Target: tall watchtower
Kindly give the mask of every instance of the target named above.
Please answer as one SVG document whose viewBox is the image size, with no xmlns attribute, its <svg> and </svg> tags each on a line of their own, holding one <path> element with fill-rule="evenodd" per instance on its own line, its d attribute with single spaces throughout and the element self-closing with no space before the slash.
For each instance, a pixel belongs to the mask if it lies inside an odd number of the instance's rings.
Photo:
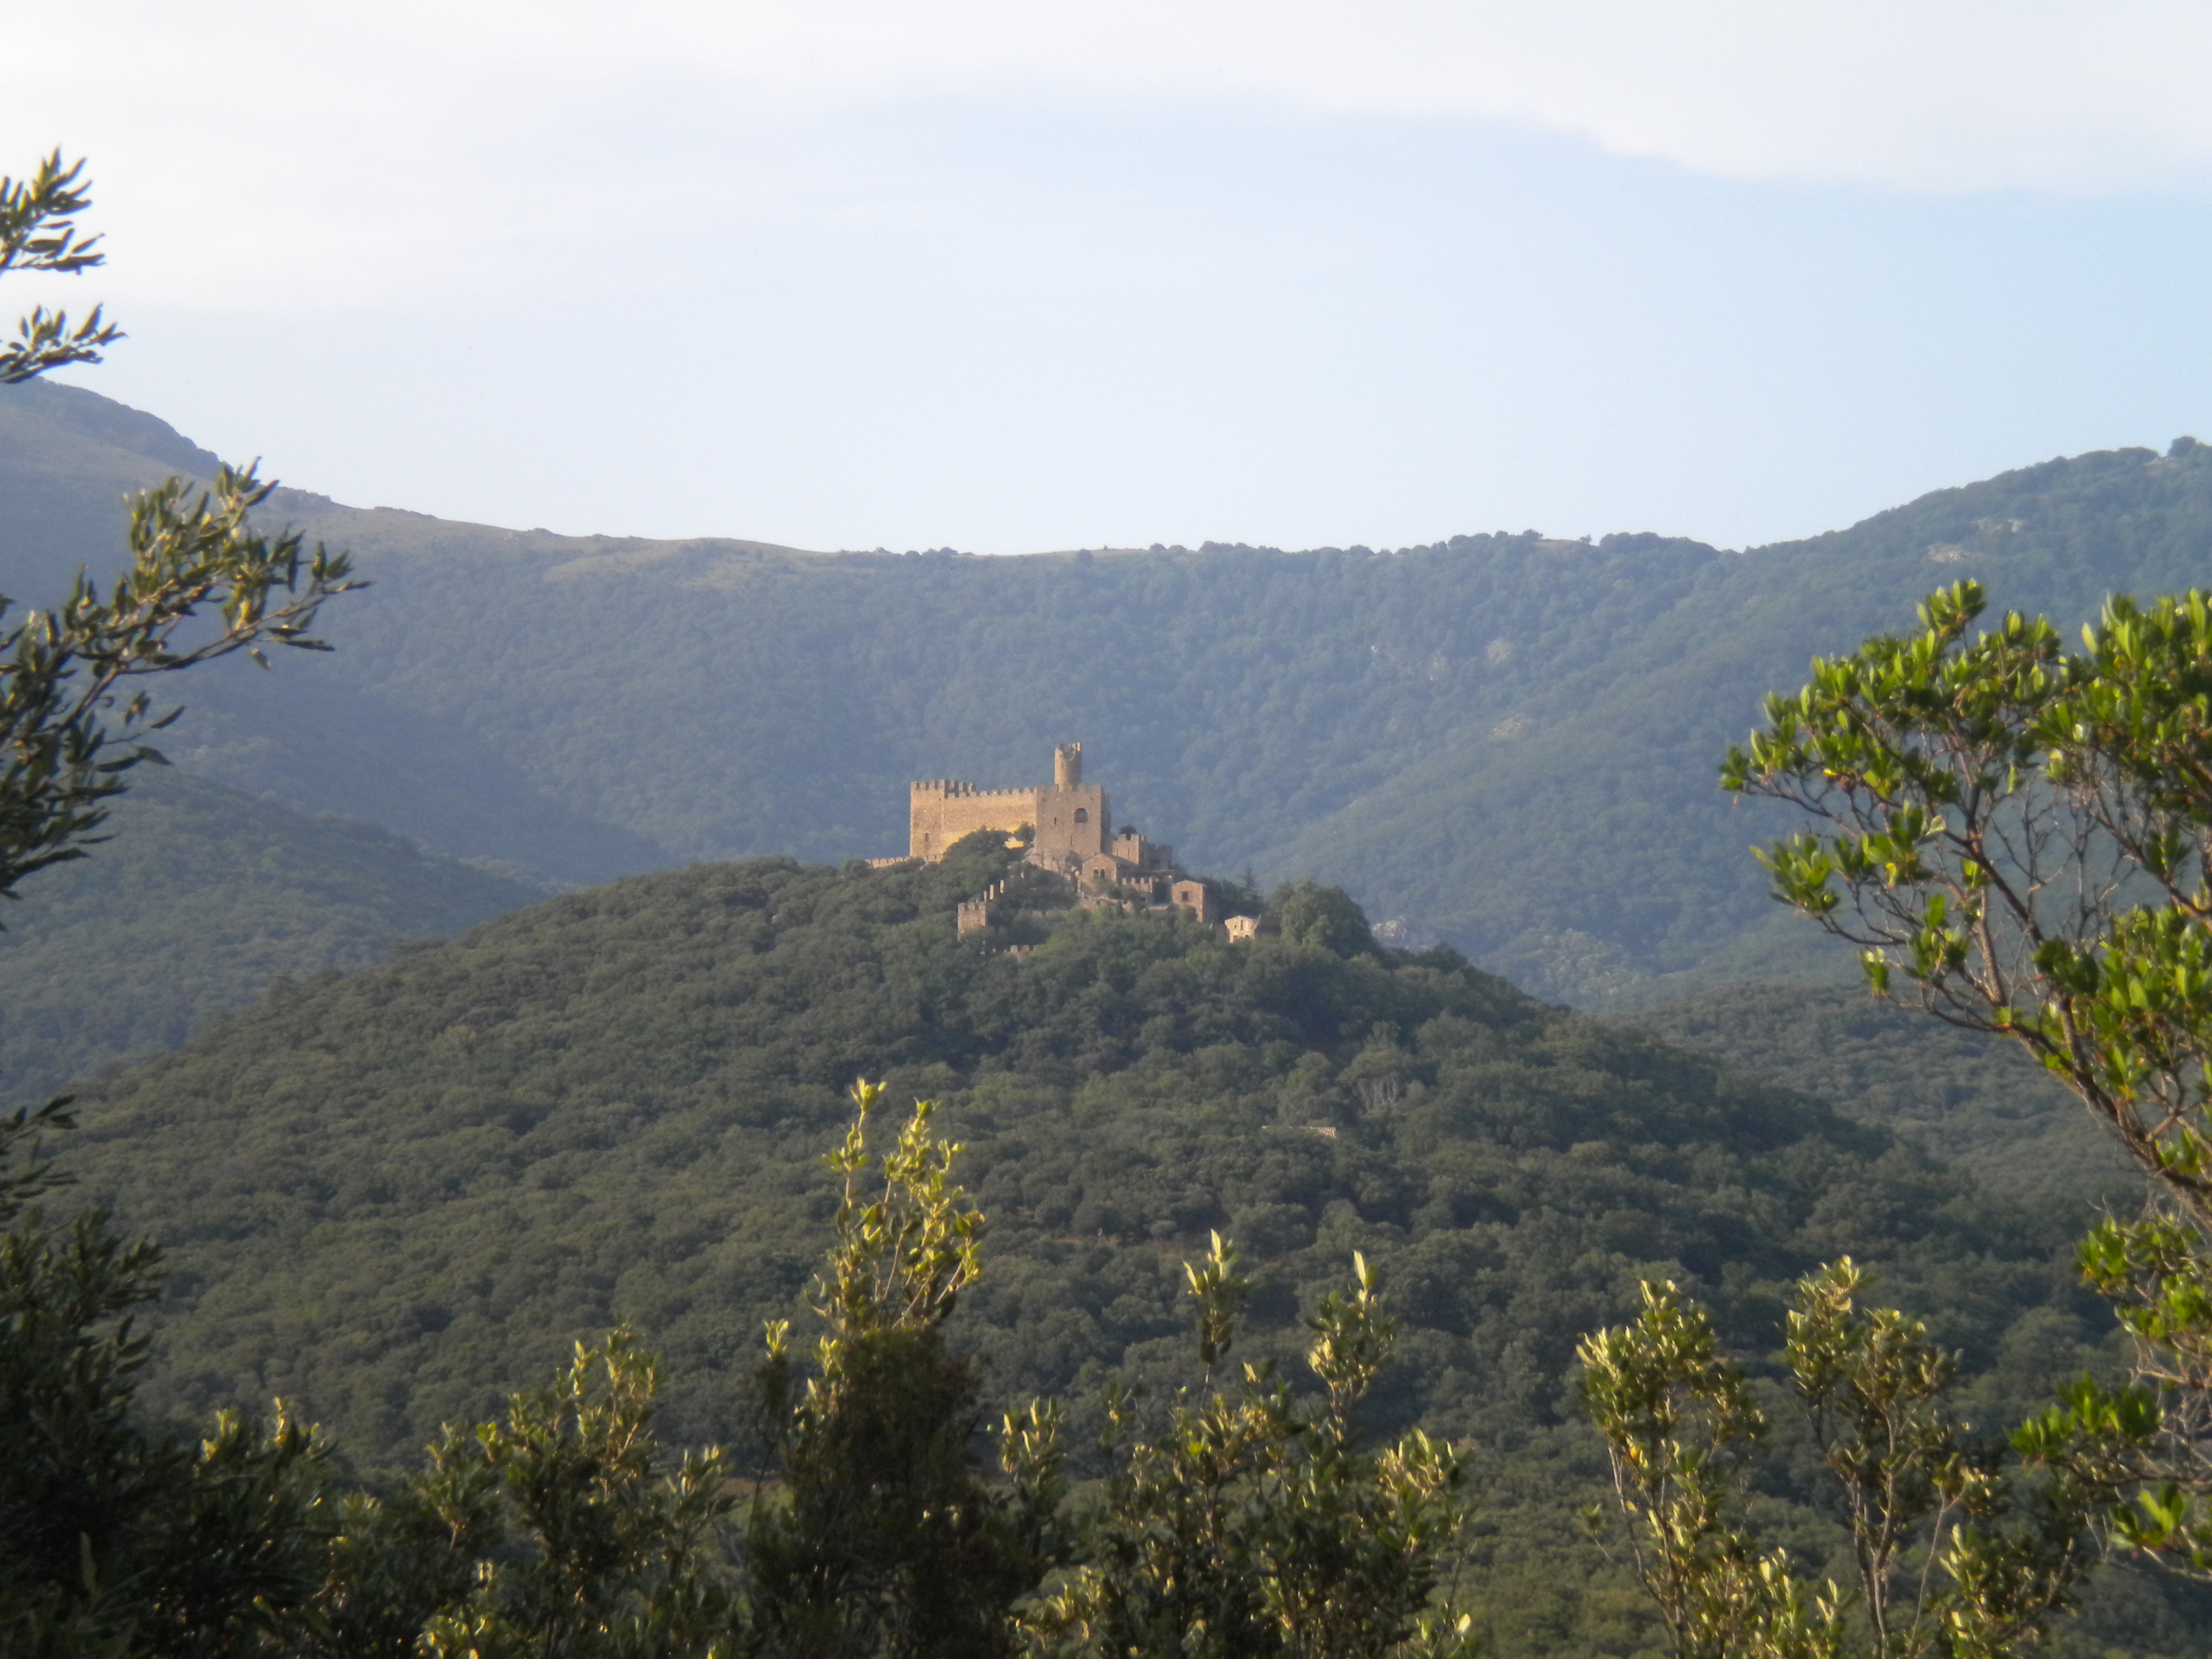
<svg viewBox="0 0 2212 1659">
<path fill-rule="evenodd" d="M 1047 867 L 1071 872 L 1085 860 L 1107 852 L 1111 835 L 1107 794 L 1102 787 L 1082 784 L 1082 747 L 1080 742 L 1055 745 L 1053 786 L 1038 791 L 1032 859 Z"/>
</svg>

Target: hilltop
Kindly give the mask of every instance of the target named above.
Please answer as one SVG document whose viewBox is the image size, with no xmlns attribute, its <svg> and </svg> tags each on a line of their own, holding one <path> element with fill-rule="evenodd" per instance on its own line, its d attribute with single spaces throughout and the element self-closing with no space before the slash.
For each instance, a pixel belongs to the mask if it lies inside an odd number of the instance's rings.
<svg viewBox="0 0 2212 1659">
<path fill-rule="evenodd" d="M 2106 1320 L 2078 1295 L 2068 1249 L 2112 1166 L 2065 1105 L 1978 1048 L 1816 987 L 1725 985 L 1756 967 L 1775 980 L 1841 967 L 1768 916 L 1709 769 L 1792 650 L 1845 645 L 1929 580 L 1973 569 L 2008 599 L 2077 615 L 2109 586 L 2173 586 L 2206 539 L 2204 451 L 2068 460 L 1932 498 L 1820 542 L 1742 554 L 1650 535 L 1577 543 L 1502 533 L 1401 550 L 1158 549 L 1000 561 L 515 532 L 285 494 L 283 513 L 361 553 L 378 587 L 341 620 L 335 659 L 195 678 L 177 777 L 148 776 L 99 862 L 34 884 L 0 959 L 11 1050 L 49 1076 L 184 1033 L 276 976 L 275 990 L 154 1061 L 94 1083 L 76 1156 L 92 1191 L 173 1252 L 149 1402 L 179 1411 L 285 1394 L 374 1470 L 550 1368 L 571 1340 L 628 1319 L 668 1356 L 670 1434 L 746 1440 L 741 1382 L 765 1319 L 793 1312 L 828 1234 L 824 1150 L 856 1074 L 942 1100 L 993 1227 L 989 1276 L 957 1329 L 1003 1401 L 1049 1390 L 1086 1406 L 1109 1376 L 1165 1390 L 1182 1374 L 1178 1262 L 1221 1227 L 1261 1270 L 1251 1354 L 1279 1354 L 1355 1249 L 1379 1265 L 1407 1328 L 1376 1426 L 1418 1421 L 1476 1448 L 1484 1465 L 1493 1651 L 1634 1653 L 1644 1638 L 1621 1580 L 1572 1542 L 1568 1518 L 1600 1471 L 1569 1385 L 1575 1338 L 1626 1311 L 1639 1277 L 1691 1280 L 1755 1364 L 1791 1276 L 1848 1251 L 1965 1354 L 1978 1421 L 1999 1422 L 2114 1352 Z M 1024 913 L 1021 956 L 988 916 L 963 939 L 955 913 L 1012 872 L 1004 825 L 926 865 L 714 857 L 766 843 L 836 857 L 897 852 L 908 775 L 1023 775 L 1032 731 L 1088 737 L 1118 810 L 1176 839 L 1183 868 L 1367 869 L 1363 891 L 1560 996 L 1647 1007 L 1638 1032 L 1534 999 L 1452 950 L 1384 951 L 1340 899 L 1330 929 L 1291 925 L 1312 884 L 1278 892 L 1277 933 L 1237 939 L 1173 908 Z M 151 419 L 75 398 L 0 407 L 23 430 L 0 483 L 96 545 L 88 494 L 205 459 Z M 2180 1602 L 2116 1576 L 2073 1651 L 2182 1653 L 2192 1639 Z M 690 857 L 706 860 L 532 903 L 543 888 Z M 1809 1549 L 1833 1546 L 1832 1520 L 1775 1492 Z M 456 940 L 390 945 L 506 912 Z"/>
<path fill-rule="evenodd" d="M 945 1125 L 969 1146 L 961 1173 L 993 1219 L 985 1284 L 962 1304 L 957 1340 L 985 1354 L 994 1397 L 1057 1391 L 1089 1403 L 1109 1376 L 1168 1387 L 1184 1363 L 1179 1265 L 1216 1227 L 1233 1235 L 1261 1272 L 1251 1358 L 1289 1348 L 1298 1315 L 1360 1249 L 1379 1267 L 1408 1329 L 1377 1422 L 1420 1421 L 1481 1448 L 1492 1485 L 1494 1601 L 1518 1630 L 1499 1651 L 1634 1650 L 1616 1584 L 1572 1540 L 1569 1513 L 1599 1468 L 1568 1385 L 1576 1337 L 1625 1310 L 1644 1273 L 1698 1283 L 1739 1344 L 1769 1345 L 1783 1284 L 1820 1259 L 1853 1252 L 1966 1352 L 1993 1417 L 2105 1355 L 2104 1321 L 2072 1291 L 2065 1249 L 2085 1207 L 1993 1201 L 1877 1129 L 1711 1062 L 1528 998 L 1448 952 L 1386 952 L 1342 930 L 1334 949 L 1287 933 L 1231 944 L 1188 915 L 1070 910 L 1026 958 L 960 940 L 953 911 L 1017 856 L 985 835 L 939 864 L 834 869 L 769 860 L 648 875 L 547 901 L 345 977 L 296 983 L 165 1056 L 90 1089 L 75 1158 L 92 1194 L 166 1242 L 175 1276 L 156 1325 L 155 1404 L 185 1409 L 282 1393 L 334 1428 L 357 1458 L 380 1464 L 551 1366 L 574 1338 L 628 1319 L 667 1356 L 670 1433 L 746 1439 L 742 1388 L 764 1319 L 792 1312 L 826 1241 L 832 1194 L 817 1162 L 843 1123 L 842 1086 L 861 1073 L 945 1102 Z"/>
<path fill-rule="evenodd" d="M 1905 625 L 1926 588 L 1972 574 L 1997 603 L 2081 620 L 2111 591 L 2157 592 L 2197 579 L 2212 552 L 2212 451 L 2184 441 L 2167 455 L 2130 449 L 2056 460 L 1929 496 L 1828 536 L 1740 553 L 1645 532 L 1575 543 L 1526 532 L 1456 535 L 1415 548 L 1282 550 L 1230 544 L 985 559 L 934 551 L 817 553 L 720 538 L 652 541 L 465 525 L 287 492 L 277 506 L 314 535 L 355 548 L 376 587 L 328 613 L 334 659 L 199 677 L 173 751 L 189 769 L 307 811 L 366 820 L 453 857 L 504 859 L 570 884 L 693 861 L 771 853 L 830 861 L 899 852 L 912 778 L 1020 775 L 1050 744 L 1081 734 L 1121 805 L 1195 867 L 1340 882 L 1376 916 L 1402 916 L 1541 994 L 1601 1008 L 1648 1002 L 1738 981 L 1819 978 L 1836 960 L 1771 909 L 1744 850 L 1772 821 L 1723 801 L 1711 783 L 1719 750 L 1750 725 L 1763 692 L 1799 684 L 1809 657 Z M 0 489 L 27 512 L 6 546 L 10 585 L 52 590 L 65 562 L 112 542 L 121 489 L 204 456 L 155 420 L 65 387 L 0 394 Z"/>
</svg>

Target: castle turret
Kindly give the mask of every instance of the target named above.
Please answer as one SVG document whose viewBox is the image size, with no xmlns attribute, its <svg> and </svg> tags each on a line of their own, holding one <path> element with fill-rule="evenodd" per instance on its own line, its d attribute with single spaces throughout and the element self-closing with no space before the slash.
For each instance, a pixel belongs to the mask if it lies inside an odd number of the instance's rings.
<svg viewBox="0 0 2212 1659">
<path fill-rule="evenodd" d="M 1081 744 L 1078 743 L 1057 745 L 1054 753 L 1054 787 L 1060 789 L 1072 789 L 1080 786 L 1082 773 Z"/>
</svg>

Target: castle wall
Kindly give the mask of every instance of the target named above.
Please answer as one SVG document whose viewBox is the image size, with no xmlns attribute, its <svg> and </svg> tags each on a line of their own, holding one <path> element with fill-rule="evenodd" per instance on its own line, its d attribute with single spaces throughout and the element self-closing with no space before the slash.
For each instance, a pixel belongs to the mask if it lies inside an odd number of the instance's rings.
<svg viewBox="0 0 2212 1659">
<path fill-rule="evenodd" d="M 1133 833 L 1129 835 L 1117 835 L 1112 838 L 1109 848 L 1116 858 L 1135 868 L 1147 871 L 1164 872 L 1173 868 L 1173 848 L 1166 844 L 1151 842 L 1140 834 Z"/>
<path fill-rule="evenodd" d="M 1108 793 L 1102 786 L 1083 784 L 1081 744 L 1059 744 L 1054 752 L 1054 782 L 1048 786 L 1006 790 L 980 790 L 963 781 L 937 779 L 911 785 L 908 857 L 936 862 L 960 837 L 982 829 L 1007 834 L 1028 825 L 1036 832 L 1030 857 L 1048 867 L 1070 872 L 1087 859 L 1111 854 L 1115 848 Z M 1133 836 L 1139 857 L 1130 860 L 1149 869 L 1167 869 L 1172 849 L 1152 847 Z"/>
<path fill-rule="evenodd" d="M 1036 787 L 984 791 L 956 781 L 938 780 L 911 786 L 909 856 L 936 862 L 948 848 L 963 836 L 981 829 L 1008 833 L 1040 821 L 1039 791 Z"/>
</svg>

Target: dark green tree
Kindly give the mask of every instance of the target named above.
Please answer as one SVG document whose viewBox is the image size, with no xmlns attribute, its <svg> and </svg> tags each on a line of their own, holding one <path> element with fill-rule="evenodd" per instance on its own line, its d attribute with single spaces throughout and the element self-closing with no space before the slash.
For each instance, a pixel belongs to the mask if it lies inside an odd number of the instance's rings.
<svg viewBox="0 0 2212 1659">
<path fill-rule="evenodd" d="M 763 1416 L 776 1464 L 745 1524 L 744 1557 L 751 1601 L 751 1650 L 784 1659 L 977 1659 L 1012 1650 L 1012 1606 L 1036 1585 L 1048 1562 L 1060 1482 L 1054 1417 L 1043 1408 L 1006 1424 L 1001 1451 L 1006 1481 L 988 1481 L 974 1450 L 981 1420 L 979 1390 L 968 1363 L 947 1351 L 943 1328 L 961 1292 L 979 1277 L 982 1219 L 950 1176 L 960 1148 L 933 1135 L 931 1103 L 921 1102 L 878 1166 L 866 1140 L 879 1086 L 856 1085 L 854 1123 L 829 1164 L 843 1180 L 835 1244 L 814 1302 L 823 1324 L 803 1388 L 784 1322 L 772 1325 L 758 1381 Z"/>
<path fill-rule="evenodd" d="M 0 276 L 17 271 L 76 275 L 105 262 L 98 249 L 99 236 L 83 236 L 75 221 L 91 204 L 81 161 L 65 164 L 58 150 L 48 155 L 28 180 L 0 178 Z M 119 328 L 106 322 L 100 307 L 73 328 L 65 312 L 48 312 L 43 306 L 19 321 L 16 337 L 0 348 L 0 384 L 18 384 L 68 364 L 99 362 L 103 348 L 122 337 Z"/>
<path fill-rule="evenodd" d="M 735 1604 L 720 1523 L 732 1507 L 725 1457 L 710 1448 L 667 1468 L 652 1428 L 659 1365 L 619 1330 L 597 1347 L 579 1344 L 573 1365 L 549 1388 L 515 1396 L 505 1417 L 475 1427 L 449 1427 L 430 1449 L 430 1467 L 389 1498 L 349 1497 L 328 1556 L 329 1575 L 307 1624 L 308 1652 L 337 1659 L 437 1656 L 439 1659 L 624 1659 L 628 1655 L 666 1659 L 729 1652 Z"/>
<path fill-rule="evenodd" d="M 1746 1518 L 1753 1448 L 1768 1425 L 1741 1370 L 1722 1352 L 1707 1313 L 1670 1283 L 1646 1283 L 1638 1321 L 1588 1338 L 1581 1346 L 1583 1398 L 1607 1446 L 1628 1558 L 1659 1610 L 1680 1659 L 1823 1659 L 1857 1651 L 1881 1659 L 1993 1659 L 2039 1646 L 2098 1559 L 2091 1522 L 2103 1499 L 2095 1460 L 2039 1444 L 2032 1427 L 2013 1442 L 1975 1434 L 1944 1405 L 1956 1359 L 1935 1346 L 1923 1325 L 1891 1310 L 1860 1307 L 1863 1275 L 1847 1257 L 1800 1281 L 1787 1320 L 1786 1359 L 1796 1394 L 1843 1503 L 1856 1574 L 1850 1590 L 1808 1581 L 1784 1550 L 1761 1547 Z M 1612 1535 L 1595 1509 L 1585 1518 L 1601 1542 Z M 2130 1431 L 2148 1434 L 2155 1418 L 2138 1409 Z"/>
<path fill-rule="evenodd" d="M 131 766 L 161 758 L 145 738 L 175 719 L 177 710 L 156 713 L 148 692 L 127 684 L 243 651 L 266 664 L 264 646 L 325 649 L 309 632 L 324 600 L 355 586 L 347 556 L 317 547 L 310 555 L 296 534 L 266 534 L 251 519 L 274 488 L 245 470 L 225 467 L 207 489 L 173 477 L 131 503 L 128 567 L 105 588 L 82 572 L 60 605 L 0 629 L 0 896 L 35 871 L 84 854 Z M 79 274 L 104 262 L 95 237 L 82 238 L 74 221 L 90 204 L 79 163 L 64 165 L 57 152 L 27 182 L 0 177 L 0 275 L 20 270 Z M 40 308 L 21 321 L 16 340 L 0 349 L 0 382 L 21 382 L 66 363 L 99 362 L 100 349 L 118 337 L 96 310 L 80 325 Z M 0 620 L 15 599 L 0 593 Z"/>
<path fill-rule="evenodd" d="M 1289 942 L 1320 949 L 1346 957 L 1375 951 L 1376 946 L 1365 912 L 1341 889 L 1304 878 L 1278 889 L 1269 904 L 1283 938 Z"/>
<path fill-rule="evenodd" d="M 0 1483 L 0 1651 L 16 1654 L 116 1651 L 174 1656 L 252 1652 L 284 1634 L 319 1577 L 325 1511 L 324 1448 L 312 1431 L 279 1412 L 270 1422 L 226 1412 L 203 1438 L 144 1420 L 132 1394 L 147 1350 L 131 1318 L 158 1290 L 158 1251 L 118 1234 L 96 1208 L 52 1218 L 40 1201 L 68 1181 L 43 1154 L 42 1137 L 70 1126 L 62 1102 L 0 1121 L 0 1425 L 6 1425 Z"/>
<path fill-rule="evenodd" d="M 271 1422 L 226 1413 L 204 1438 L 143 1420 L 132 1395 L 147 1351 L 131 1317 L 158 1290 L 158 1251 L 120 1235 L 97 1208 L 58 1217 L 44 1202 L 63 1181 L 45 1157 L 44 1139 L 70 1126 L 64 1101 L 0 1121 L 0 1648 L 10 1653 L 125 1651 L 176 1655 L 245 1653 L 279 1638 L 319 1575 L 324 1522 L 323 1448 L 280 1409 Z M 352 586 L 345 559 L 255 530 L 248 515 L 269 494 L 251 472 L 225 469 L 211 489 L 197 493 L 173 478 L 132 504 L 128 568 L 105 590 L 82 574 L 62 604 L 0 631 L 0 896 L 36 871 L 84 854 L 131 766 L 161 757 L 143 738 L 172 720 L 124 683 L 273 643 L 320 649 L 306 631 L 324 599 Z M 0 270 L 79 274 L 103 260 L 76 221 L 90 203 L 81 168 L 53 155 L 27 181 L 0 178 Z M 0 351 L 0 382 L 18 383 L 67 363 L 95 362 L 118 334 L 97 309 L 79 325 L 40 307 Z"/>
</svg>

